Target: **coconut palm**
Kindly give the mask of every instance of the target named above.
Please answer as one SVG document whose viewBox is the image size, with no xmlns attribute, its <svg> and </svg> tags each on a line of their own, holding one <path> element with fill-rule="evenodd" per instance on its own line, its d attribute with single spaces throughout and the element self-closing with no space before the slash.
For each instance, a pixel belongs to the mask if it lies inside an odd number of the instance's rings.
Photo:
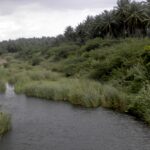
<svg viewBox="0 0 150 150">
<path fill-rule="evenodd" d="M 145 11 L 144 7 L 141 3 L 133 1 L 129 6 L 128 9 L 126 18 L 125 22 L 126 21 L 128 27 L 128 31 L 132 37 L 133 36 L 135 35 L 137 30 L 143 31 L 145 28 L 144 21 L 146 17 L 147 19 L 147 15 Z"/>
<path fill-rule="evenodd" d="M 106 10 L 102 13 L 101 18 L 101 22 L 102 20 L 101 25 L 101 32 L 105 35 L 109 37 L 111 37 L 115 35 L 115 31 L 117 27 L 117 25 L 118 25 L 116 20 L 115 17 L 115 11 L 114 10 L 108 11 Z"/>
<path fill-rule="evenodd" d="M 119 23 L 120 30 L 119 30 L 123 35 L 125 38 L 127 34 L 127 25 L 126 20 L 129 4 L 130 6 L 131 1 L 129 0 L 118 0 L 117 2 L 117 6 L 115 7 L 116 13 L 117 22 Z"/>
</svg>

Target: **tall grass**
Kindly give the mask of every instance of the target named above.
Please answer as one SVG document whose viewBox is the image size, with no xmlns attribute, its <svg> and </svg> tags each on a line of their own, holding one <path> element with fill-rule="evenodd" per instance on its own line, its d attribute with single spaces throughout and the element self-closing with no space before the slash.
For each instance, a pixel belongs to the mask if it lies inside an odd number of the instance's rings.
<svg viewBox="0 0 150 150">
<path fill-rule="evenodd" d="M 94 83 L 90 82 L 86 83 L 87 82 L 80 81 L 76 79 L 61 79 L 63 80 L 52 82 L 37 82 L 29 84 L 25 86 L 25 94 L 28 96 L 32 96 L 46 99 L 53 100 L 62 100 L 71 102 L 73 104 L 80 105 L 88 107 L 95 107 L 99 105 L 100 101 L 101 85 Z"/>
<path fill-rule="evenodd" d="M 4 113 L 0 112 L 0 136 L 4 135 L 6 132 L 10 130 L 11 126 L 10 116 Z"/>
<path fill-rule="evenodd" d="M 22 93 L 24 90 L 25 85 L 31 82 L 34 83 L 32 82 L 41 81 L 55 81 L 61 78 L 62 76 L 62 75 L 57 73 L 45 70 L 37 71 L 39 70 L 33 70 L 31 71 L 24 71 L 14 74 L 14 76 L 11 76 L 9 79 L 9 83 L 15 85 L 15 92 L 18 93 Z"/>
<path fill-rule="evenodd" d="M 104 86 L 101 84 L 97 82 L 89 80 L 73 79 L 62 79 L 58 81 L 44 82 L 33 82 L 29 84 L 26 84 L 24 88 L 24 92 L 27 96 L 31 96 L 50 100 L 64 100 L 76 105 L 81 105 L 87 107 L 97 107 L 101 105 L 105 107 L 107 107 L 121 111 L 123 111 L 124 105 L 126 104 L 119 91 L 118 91 L 114 88 L 110 86 Z M 115 92 L 115 93 L 112 92 L 116 91 Z"/>
<path fill-rule="evenodd" d="M 0 93 L 4 93 L 6 89 L 5 82 L 0 80 Z"/>
</svg>

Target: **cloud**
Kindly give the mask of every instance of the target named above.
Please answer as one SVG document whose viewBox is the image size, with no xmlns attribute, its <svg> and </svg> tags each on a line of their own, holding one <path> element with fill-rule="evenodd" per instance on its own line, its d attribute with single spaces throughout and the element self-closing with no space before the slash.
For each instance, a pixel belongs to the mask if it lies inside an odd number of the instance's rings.
<svg viewBox="0 0 150 150">
<path fill-rule="evenodd" d="M 32 37 L 51 36 L 55 36 L 64 32 L 65 27 L 69 25 L 74 26 L 75 26 L 79 23 L 84 19 L 85 19 L 87 15 L 94 15 L 96 14 L 100 11 L 96 9 L 72 10 L 70 9 L 66 10 L 62 10 L 44 9 L 38 4 L 34 4 L 30 5 L 26 5 L 19 7 L 18 7 L 16 11 L 10 14 L 1 15 L 0 18 L 0 40 L 7 39 L 15 39 L 21 37 Z"/>
<path fill-rule="evenodd" d="M 27 5 L 26 6 L 34 4 L 39 4 L 41 6 L 51 9 L 59 10 L 66 9 L 86 9 L 93 8 L 99 9 L 103 8 L 112 7 L 115 3 L 117 1 L 113 0 L 1 0 L 0 3 L 1 8 L 0 11 L 5 14 L 6 12 L 6 14 L 14 11 L 19 7 L 25 5 L 23 6 Z"/>
<path fill-rule="evenodd" d="M 80 23 L 81 21 L 85 19 L 87 15 L 94 15 L 99 14 L 102 10 L 107 9 L 109 9 L 116 5 L 116 1 L 114 0 L 0 0 L 0 40 L 13 39 L 19 38 L 22 37 L 32 37 L 51 36 L 55 36 L 63 33 L 66 26 L 70 25 L 74 27 Z"/>
<path fill-rule="evenodd" d="M 69 9 L 73 10 L 94 9 L 106 9 L 111 8 L 116 5 L 117 0 L 0 0 L 0 13 L 1 15 L 5 15 L 13 13 L 17 11 L 19 7 L 25 6 L 26 8 L 26 6 L 30 7 L 30 5 L 39 5 L 44 8 L 47 9 L 60 10 L 64 10 Z M 138 1 L 143 1 L 141 0 L 135 0 Z"/>
</svg>

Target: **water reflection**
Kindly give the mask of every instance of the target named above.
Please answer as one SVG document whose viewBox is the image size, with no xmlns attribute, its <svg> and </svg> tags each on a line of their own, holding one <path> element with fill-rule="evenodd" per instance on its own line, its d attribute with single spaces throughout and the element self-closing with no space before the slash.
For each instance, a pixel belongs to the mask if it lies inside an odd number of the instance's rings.
<svg viewBox="0 0 150 150">
<path fill-rule="evenodd" d="M 15 87 L 7 83 L 6 85 L 6 89 L 5 96 L 8 98 L 14 97 L 15 95 L 14 88 Z"/>
</svg>

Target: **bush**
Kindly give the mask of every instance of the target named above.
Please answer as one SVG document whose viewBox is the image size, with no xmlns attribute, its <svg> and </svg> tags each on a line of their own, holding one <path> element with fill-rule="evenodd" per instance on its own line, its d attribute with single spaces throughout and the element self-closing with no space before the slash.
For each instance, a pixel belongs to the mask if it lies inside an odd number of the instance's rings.
<svg viewBox="0 0 150 150">
<path fill-rule="evenodd" d="M 83 51 L 87 51 L 88 52 L 92 50 L 94 50 L 100 48 L 111 46 L 114 44 L 118 43 L 120 41 L 118 40 L 108 39 L 104 39 L 104 40 L 100 38 L 94 38 L 96 39 L 88 40 L 85 45 L 81 47 L 82 52 Z"/>
<path fill-rule="evenodd" d="M 89 51 L 93 50 L 97 48 L 99 48 L 101 41 L 101 39 L 97 38 L 92 40 L 87 41 L 85 45 L 83 46 L 82 46 L 81 50 L 85 51 Z"/>
<path fill-rule="evenodd" d="M 102 106 L 107 108 L 111 108 L 111 109 L 123 112 L 126 112 L 127 110 L 127 96 L 123 93 L 120 91 L 119 91 L 115 88 L 109 85 L 105 85 L 103 88 L 103 95 L 102 102 Z"/>
<path fill-rule="evenodd" d="M 150 124 L 150 84 L 146 84 L 148 85 L 144 86 L 135 98 L 131 103 L 129 110 L 129 114 L 130 113 L 135 116 L 141 119 L 142 120 L 143 120 L 149 124 Z"/>
<path fill-rule="evenodd" d="M 39 65 L 42 61 L 42 58 L 37 57 L 33 57 L 35 58 L 32 58 L 31 63 L 33 66 Z"/>
<path fill-rule="evenodd" d="M 138 93 L 141 89 L 142 88 L 145 81 L 147 79 L 146 74 L 146 69 L 143 65 L 139 64 L 136 65 L 128 69 L 127 70 L 126 75 L 124 79 L 124 84 L 126 84 L 128 91 L 134 93 Z"/>
<path fill-rule="evenodd" d="M 77 45 L 69 44 L 63 44 L 57 47 L 53 47 L 47 51 L 45 55 L 47 55 L 44 57 L 48 58 L 51 57 L 53 61 L 56 61 L 66 58 L 76 50 L 78 49 L 78 46 Z"/>
<path fill-rule="evenodd" d="M 144 50 L 149 52 L 150 50 L 150 45 L 148 45 L 144 47 Z"/>
<path fill-rule="evenodd" d="M 144 51 L 142 55 L 143 61 L 144 59 L 144 64 L 145 64 L 149 72 L 150 72 L 149 66 L 150 60 L 150 46 L 145 46 Z"/>
</svg>

